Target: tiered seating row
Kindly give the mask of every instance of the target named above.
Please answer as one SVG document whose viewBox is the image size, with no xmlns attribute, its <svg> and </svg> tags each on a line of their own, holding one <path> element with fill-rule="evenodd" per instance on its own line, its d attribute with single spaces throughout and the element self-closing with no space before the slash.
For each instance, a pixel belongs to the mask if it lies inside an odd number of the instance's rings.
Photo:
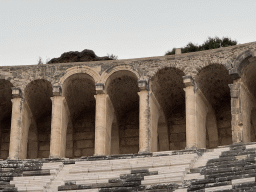
<svg viewBox="0 0 256 192">
<path fill-rule="evenodd" d="M 255 180 L 256 174 L 256 165 L 255 161 L 256 153 L 256 145 L 235 144 L 225 148 L 220 148 L 219 151 L 221 151 L 219 157 L 213 158 L 209 158 L 205 166 L 197 166 L 201 163 L 198 163 L 197 161 L 195 169 L 192 169 L 191 172 L 196 172 L 190 175 L 199 175 L 200 178 L 193 177 L 189 178 L 192 179 L 187 191 L 205 192 L 212 191 L 232 191 L 236 192 L 249 191 L 256 191 L 256 184 Z M 207 153 L 203 154 L 207 156 Z"/>
<path fill-rule="evenodd" d="M 165 186 L 165 188 L 174 188 L 182 184 L 185 172 L 198 156 L 195 152 L 191 154 L 177 155 L 168 155 L 142 158 L 118 159 L 112 160 L 90 161 L 77 161 L 74 165 L 70 165 L 69 173 L 62 177 L 64 184 L 58 187 L 58 191 L 88 191 L 92 190 L 107 191 L 130 190 L 129 187 L 133 190 L 155 190 L 153 186 L 158 187 Z"/>
</svg>

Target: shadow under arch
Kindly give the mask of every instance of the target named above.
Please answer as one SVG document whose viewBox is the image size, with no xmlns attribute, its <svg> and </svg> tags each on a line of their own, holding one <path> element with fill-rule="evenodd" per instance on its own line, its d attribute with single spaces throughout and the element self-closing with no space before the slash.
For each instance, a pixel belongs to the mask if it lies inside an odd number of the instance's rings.
<svg viewBox="0 0 256 192">
<path fill-rule="evenodd" d="M 12 95 L 12 90 L 11 88 L 13 87 L 12 83 L 6 80 L 2 79 L 0 79 L 0 159 L 7 159 L 9 155 L 10 135 L 11 126 L 12 106 L 12 101 L 11 103 Z"/>
<path fill-rule="evenodd" d="M 243 120 L 242 126 L 243 128 L 243 142 L 255 142 L 256 140 L 256 54 L 253 55 L 251 52 L 247 51 L 240 60 L 239 67 L 241 75 L 240 81 L 238 78 L 238 82 L 240 83 L 240 95 L 239 95 L 241 103 L 241 112 Z"/>
<path fill-rule="evenodd" d="M 158 150 L 178 150 L 185 149 L 186 145 L 186 133 L 185 98 L 185 93 L 183 89 L 184 88 L 183 81 L 184 72 L 179 69 L 172 67 L 167 67 L 159 70 L 150 80 L 150 89 L 154 95 L 157 101 L 161 107 L 163 111 L 164 117 L 159 115 L 159 119 L 155 120 L 158 122 L 157 128 L 158 136 Z"/>
<path fill-rule="evenodd" d="M 112 103 L 114 110 L 115 117 L 112 124 L 111 139 L 111 154 L 121 154 L 138 153 L 139 149 L 139 98 L 138 91 L 139 93 L 138 82 L 138 75 L 133 72 L 129 70 L 121 70 L 112 72 L 105 81 L 105 89 Z"/>
<path fill-rule="evenodd" d="M 204 129 L 206 133 L 206 142 L 206 148 L 213 148 L 221 145 L 225 145 L 232 144 L 231 114 L 231 104 L 230 89 L 228 85 L 233 82 L 226 67 L 220 64 L 211 64 L 201 69 L 197 75 L 195 79 L 197 88 L 197 92 L 201 93 L 200 95 L 204 101 L 200 106 L 206 113 L 202 114 L 202 121 Z"/>
<path fill-rule="evenodd" d="M 34 158 L 49 158 L 50 148 L 51 122 L 52 106 L 51 98 L 53 95 L 52 90 L 53 90 L 52 86 L 50 82 L 44 79 L 37 79 L 30 82 L 25 88 L 24 93 L 24 97 L 29 107 L 32 118 L 31 124 L 29 126 L 26 134 L 28 134 L 27 139 L 28 137 L 27 144 L 27 158 L 33 159 Z"/>
<path fill-rule="evenodd" d="M 70 112 L 70 120 L 68 124 L 67 130 L 66 143 L 66 157 L 71 158 L 77 158 L 83 156 L 91 156 L 94 154 L 95 136 L 95 112 L 96 102 L 94 96 L 96 94 L 95 87 L 95 81 L 93 77 L 86 73 L 76 73 L 69 76 L 65 80 L 62 85 L 62 94 L 65 98 Z"/>
</svg>

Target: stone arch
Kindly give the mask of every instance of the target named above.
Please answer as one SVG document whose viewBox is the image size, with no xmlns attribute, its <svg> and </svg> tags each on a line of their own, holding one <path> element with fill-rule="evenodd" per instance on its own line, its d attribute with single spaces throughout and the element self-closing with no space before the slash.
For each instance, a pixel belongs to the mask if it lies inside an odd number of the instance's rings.
<svg viewBox="0 0 256 192">
<path fill-rule="evenodd" d="M 197 91 L 202 93 L 201 96 L 204 100 L 204 104 L 200 104 L 200 107 L 204 108 L 205 112 L 202 117 L 206 124 L 202 126 L 204 126 L 206 130 L 206 136 L 207 140 L 206 143 L 206 147 L 209 148 L 216 147 L 216 145 L 225 145 L 232 144 L 231 114 L 231 101 L 229 85 L 233 82 L 230 76 L 227 69 L 224 65 L 218 64 L 211 64 L 201 69 L 195 79 Z M 218 133 L 218 142 L 212 139 L 217 135 L 211 135 Z M 211 130 L 216 129 L 218 130 Z"/>
<path fill-rule="evenodd" d="M 241 109 L 240 113 L 241 113 L 243 120 L 242 121 L 243 139 L 242 137 L 243 142 L 247 142 L 256 141 L 255 133 L 256 129 L 256 124 L 255 119 L 256 115 L 255 111 L 256 107 L 256 87 L 255 89 L 256 83 L 256 52 L 252 52 L 252 50 L 248 50 L 243 54 L 239 57 L 239 64 L 238 68 L 240 73 L 241 78 L 236 81 L 241 84 L 240 85 L 240 93 L 239 97 L 241 105 Z"/>
<path fill-rule="evenodd" d="M 234 66 L 233 66 L 237 71 L 239 74 L 240 75 L 241 75 L 243 68 L 247 66 L 250 63 L 246 60 L 251 57 L 256 57 L 256 50 L 252 49 L 249 50 L 247 50 L 242 53 L 236 57 L 233 63 L 234 63 Z"/>
<path fill-rule="evenodd" d="M 111 68 L 106 71 L 105 71 L 102 73 L 100 82 L 104 84 L 106 88 L 108 84 L 108 82 L 110 82 L 112 80 L 113 74 L 116 74 L 116 72 L 122 71 L 126 72 L 124 71 L 129 72 L 127 71 L 131 72 L 132 76 L 136 77 L 138 81 L 140 78 L 140 76 L 138 72 L 134 70 L 131 66 L 127 65 L 119 65 L 121 66 L 116 66 Z"/>
<path fill-rule="evenodd" d="M 158 126 L 158 134 L 163 132 L 168 135 L 169 138 L 165 138 L 165 141 L 168 142 L 168 149 L 172 150 L 176 150 L 185 149 L 186 145 L 186 126 L 185 103 L 185 93 L 183 89 L 184 88 L 183 79 L 182 77 L 185 75 L 183 71 L 177 68 L 173 67 L 165 67 L 158 70 L 156 74 L 150 79 L 149 85 L 150 89 L 154 95 L 162 110 L 164 115 L 159 115 L 160 119 L 166 119 L 166 121 L 160 120 Z M 160 130 L 161 129 L 166 129 L 166 131 Z"/>
<path fill-rule="evenodd" d="M 230 68 L 228 62 L 226 64 L 218 63 L 206 62 L 202 64 L 197 66 L 197 67 L 190 66 L 185 68 L 184 72 L 186 76 L 191 76 L 195 79 L 196 79 L 199 73 L 205 68 L 212 65 L 219 65 L 224 67 L 228 70 L 230 70 Z"/>
<path fill-rule="evenodd" d="M 69 109 L 70 115 L 70 120 L 67 127 L 66 146 L 66 157 L 71 158 L 78 158 L 82 156 L 91 156 L 94 154 L 95 140 L 95 114 L 96 102 L 94 96 L 96 94 L 95 85 L 95 81 L 98 81 L 98 77 L 95 77 L 95 73 L 92 77 L 92 73 L 85 73 L 83 69 L 81 73 L 74 73 L 74 71 L 65 77 L 64 81 L 60 81 L 62 85 L 62 94 L 65 98 Z"/>
<path fill-rule="evenodd" d="M 186 76 L 186 68 L 183 67 L 185 66 L 174 65 L 172 64 L 167 66 L 165 65 L 159 66 L 158 68 L 153 70 L 149 72 L 148 77 L 149 75 L 149 81 L 160 71 L 167 68 L 174 68 L 180 71 L 182 71 Z"/>
<path fill-rule="evenodd" d="M 24 98 L 29 108 L 32 118 L 31 124 L 29 126 L 26 134 L 28 135 L 27 148 L 27 158 L 45 158 L 49 157 L 50 147 L 51 122 L 52 109 L 52 105 L 51 98 L 53 95 L 52 90 L 53 90 L 52 86 L 50 82 L 44 79 L 36 79 L 27 84 L 24 90 Z M 26 131 L 24 127 L 24 131 Z"/>
<path fill-rule="evenodd" d="M 114 69 L 108 74 L 104 74 L 103 82 L 105 83 L 105 91 L 109 96 L 111 102 L 113 106 L 115 115 L 116 115 L 115 122 L 113 122 L 112 127 L 113 134 L 112 135 L 112 140 L 114 139 L 116 144 L 115 150 L 111 149 L 112 152 L 123 154 L 132 153 L 138 153 L 139 149 L 139 97 L 138 93 L 139 91 L 138 84 L 139 74 L 130 69 L 130 70 L 123 66 Z M 118 144 L 118 149 L 116 148 Z M 116 141 L 119 140 L 119 143 Z"/>
<path fill-rule="evenodd" d="M 11 100 L 12 98 L 12 90 L 13 84 L 7 80 L 1 79 L 0 80 L 0 159 L 7 159 L 7 158 L 9 155 L 10 134 L 11 126 L 12 104 Z"/>
<path fill-rule="evenodd" d="M 75 74 L 79 74 L 82 73 L 87 74 L 92 77 L 95 83 L 98 83 L 100 81 L 100 77 L 99 73 L 92 68 L 91 68 L 87 66 L 76 66 L 71 68 L 70 68 L 66 70 L 65 74 L 60 78 L 59 83 L 62 86 L 65 81 L 66 80 L 71 76 Z"/>
</svg>

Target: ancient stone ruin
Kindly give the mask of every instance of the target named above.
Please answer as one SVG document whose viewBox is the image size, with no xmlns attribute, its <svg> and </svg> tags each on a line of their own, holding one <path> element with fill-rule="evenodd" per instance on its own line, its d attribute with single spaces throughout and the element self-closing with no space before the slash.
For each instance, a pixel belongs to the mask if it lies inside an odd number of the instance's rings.
<svg viewBox="0 0 256 192">
<path fill-rule="evenodd" d="M 61 63 L 20 66 L 0 66 L 0 159 L 0 191 L 73 191 L 90 192 L 99 191 L 103 192 L 122 191 L 199 191 L 256 191 L 256 143 L 256 64 L 256 42 L 199 52 L 182 54 L 178 50 L 176 55 L 136 59 L 81 62 L 73 59 Z"/>
</svg>

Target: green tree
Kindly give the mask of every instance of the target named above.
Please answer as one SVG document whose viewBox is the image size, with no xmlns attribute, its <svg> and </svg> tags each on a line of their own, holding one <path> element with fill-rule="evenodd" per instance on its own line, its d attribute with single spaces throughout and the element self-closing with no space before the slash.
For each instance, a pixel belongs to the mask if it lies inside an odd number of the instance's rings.
<svg viewBox="0 0 256 192">
<path fill-rule="evenodd" d="M 199 51 L 207 50 L 230 46 L 237 45 L 237 41 L 227 37 L 220 38 L 218 37 L 213 38 L 209 37 L 208 38 L 202 45 L 196 45 L 191 42 L 188 43 L 185 47 L 181 48 L 181 52 L 184 53 L 194 52 Z M 170 51 L 168 51 L 164 54 L 167 55 L 171 55 L 175 54 L 175 48 L 174 48 Z"/>
</svg>

